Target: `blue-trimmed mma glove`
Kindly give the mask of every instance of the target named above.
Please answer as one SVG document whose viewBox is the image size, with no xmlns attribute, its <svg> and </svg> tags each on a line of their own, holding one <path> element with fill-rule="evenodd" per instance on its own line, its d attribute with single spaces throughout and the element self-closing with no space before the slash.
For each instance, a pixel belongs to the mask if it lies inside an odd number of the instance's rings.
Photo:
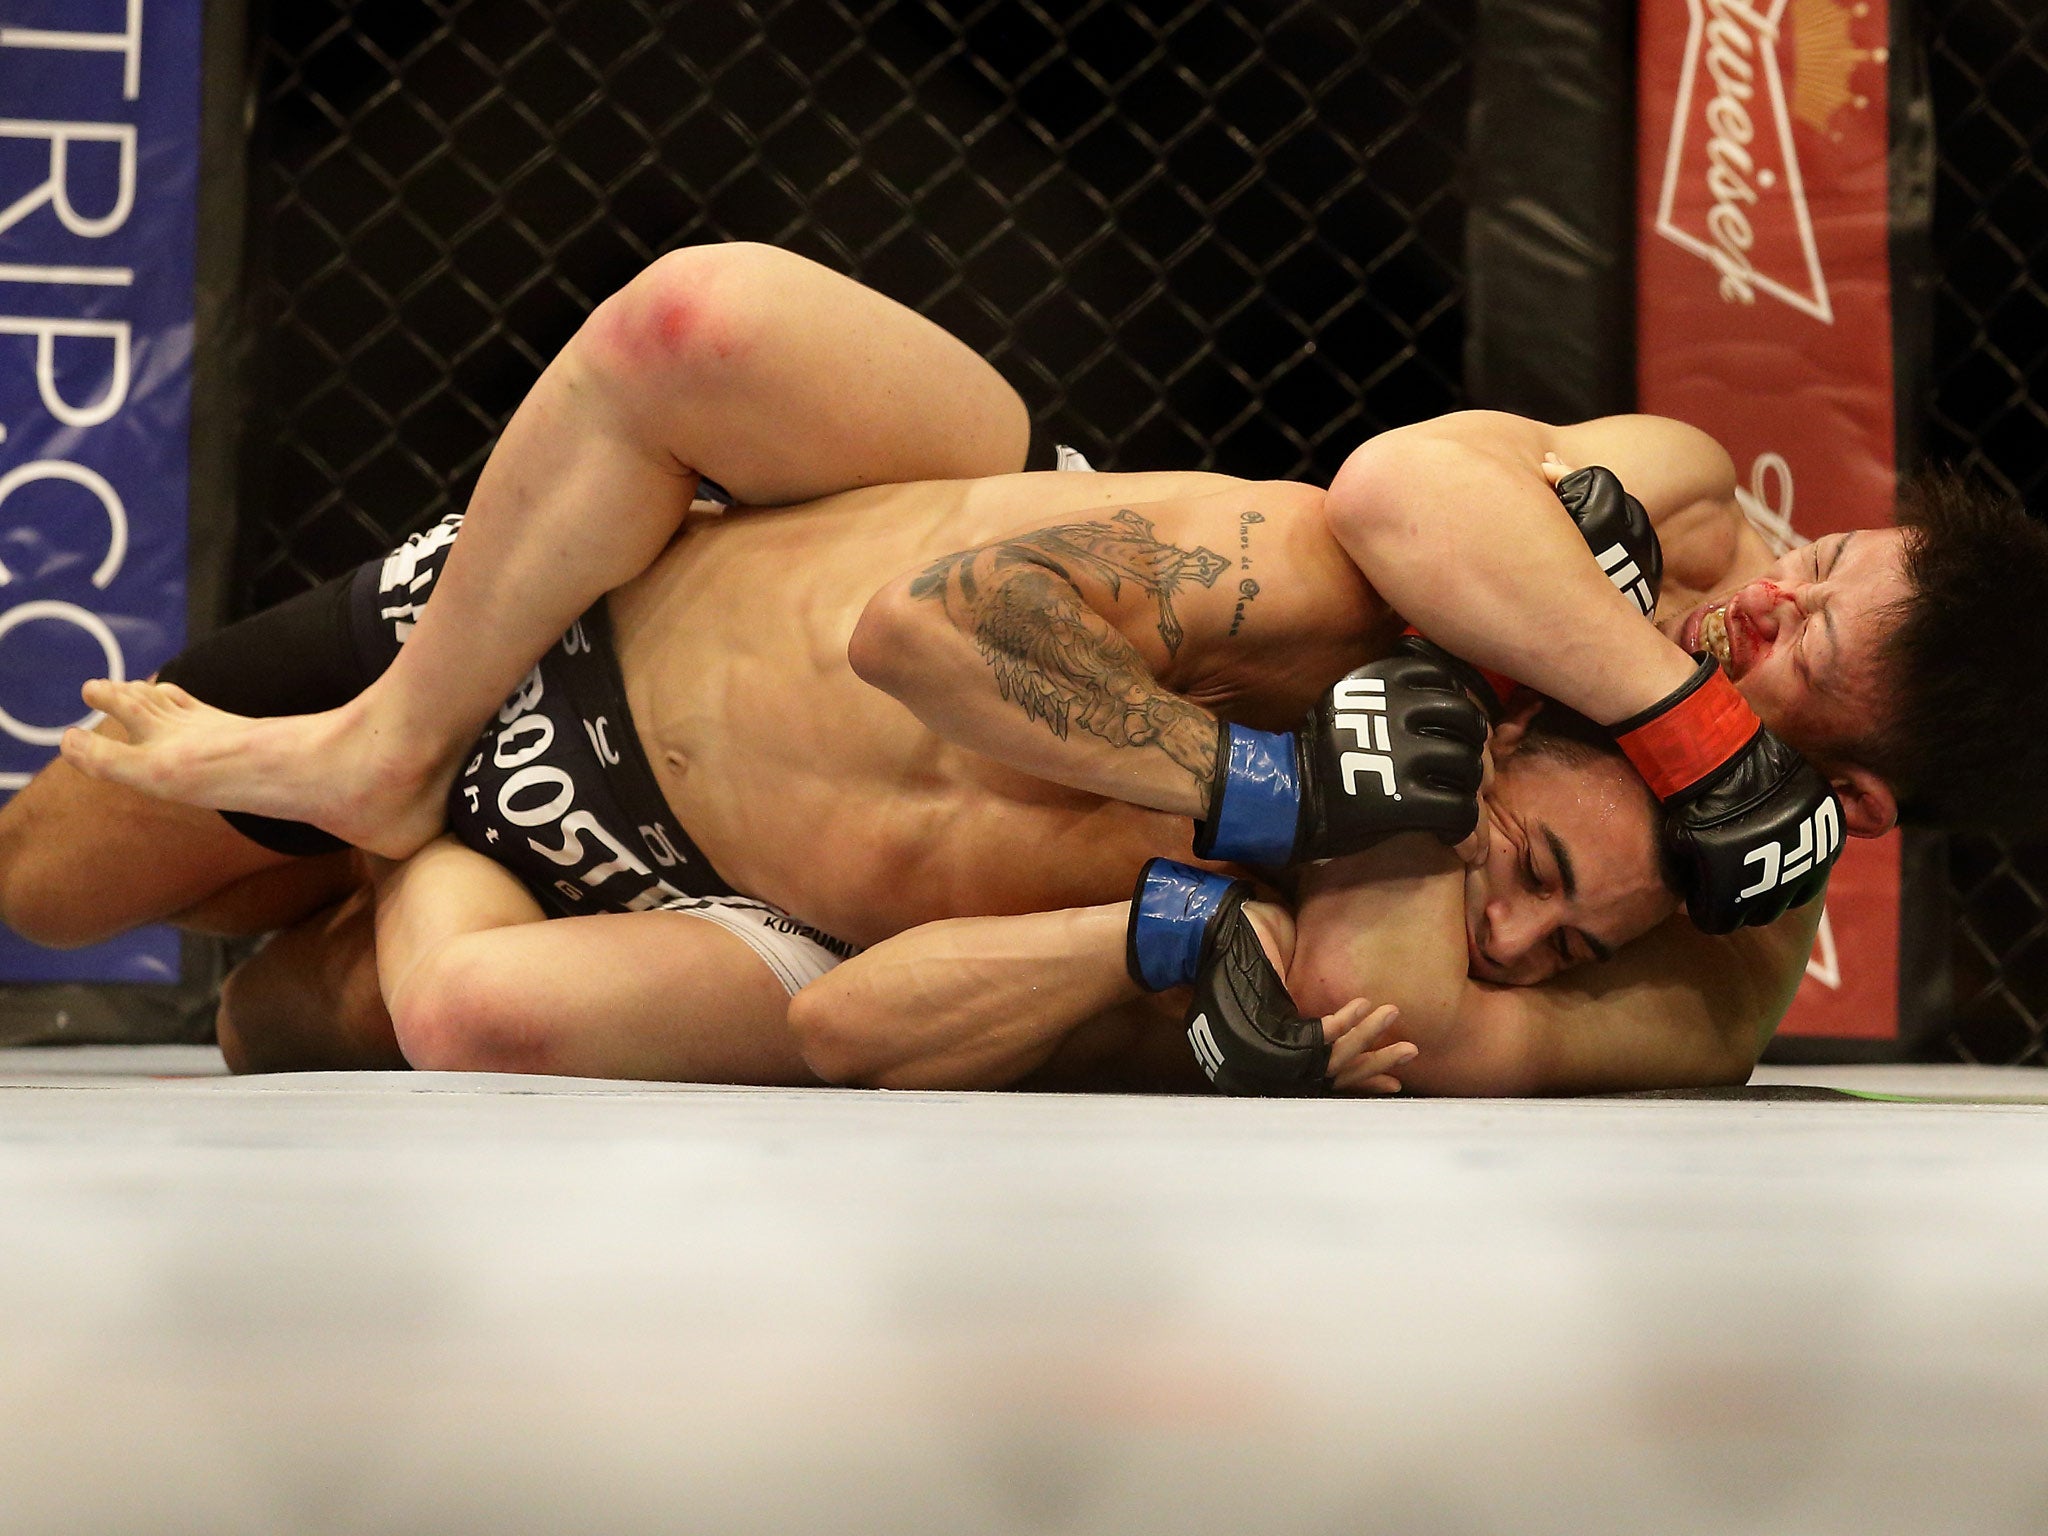
<svg viewBox="0 0 2048 1536">
<path fill-rule="evenodd" d="M 1267 865 L 1297 864 L 1359 852 L 1401 832 L 1428 832 L 1452 846 L 1469 836 L 1476 824 L 1489 721 L 1458 670 L 1426 645 L 1369 663 L 1337 682 L 1294 733 L 1270 733 L 1226 723 L 1219 729 L 1218 758 L 1205 816 L 1197 824 L 1193 850 L 1199 857 Z"/>
<path fill-rule="evenodd" d="M 1660 593 L 1663 568 L 1660 541 L 1642 505 L 1626 491 L 1612 471 L 1595 465 L 1564 476 L 1554 488 L 1610 582 L 1634 603 L 1645 616 L 1653 616 Z"/>
<path fill-rule="evenodd" d="M 1327 1077 L 1330 1056 L 1320 1020 L 1301 1018 L 1242 907 L 1253 894 L 1252 885 L 1157 857 L 1143 867 L 1133 896 L 1126 945 L 1126 967 L 1137 985 L 1155 992 L 1186 984 L 1195 987 L 1187 1022 L 1187 1038 L 1203 1071 L 1217 1091 L 1233 1095 L 1308 1096 L 1330 1093 Z"/>
</svg>

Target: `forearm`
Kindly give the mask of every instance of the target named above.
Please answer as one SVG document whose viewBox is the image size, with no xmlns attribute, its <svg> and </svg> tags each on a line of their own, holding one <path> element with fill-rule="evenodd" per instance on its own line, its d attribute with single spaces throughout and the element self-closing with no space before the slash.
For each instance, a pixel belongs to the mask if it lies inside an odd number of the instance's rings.
<svg viewBox="0 0 2048 1536">
<path fill-rule="evenodd" d="M 1668 922 L 1609 959 L 1529 988 L 1500 988 L 1469 982 L 1456 1024 L 1469 1049 L 1448 1055 L 1449 1072 L 1430 1089 L 1450 1093 L 1583 1094 L 1729 1085 L 1744 1083 L 1799 986 L 1820 913 L 1817 901 L 1765 927 L 1719 936 L 1703 935 L 1681 920 Z"/>
<path fill-rule="evenodd" d="M 1401 1011 L 1403 1037 L 1421 1048 L 1416 1068 L 1403 1071 L 1403 1081 L 1420 1089 L 1439 1057 L 1456 1049 L 1455 1018 L 1466 985 L 1467 955 L 1463 909 L 1465 877 L 1458 857 L 1431 838 L 1400 837 L 1365 853 L 1315 866 L 1303 875 L 1296 904 L 1295 937 L 1285 976 L 1288 988 L 1305 1012 L 1327 1013 L 1355 996 L 1396 1005 Z"/>
<path fill-rule="evenodd" d="M 988 1088 L 1006 1086 L 1047 1063 L 1072 1033 L 1095 1016 L 1143 997 L 1124 970 L 1124 936 L 1128 904 L 1118 903 L 1067 911 L 935 922 L 903 933 L 848 960 L 796 995 L 789 1016 L 808 1065 L 828 1080 L 898 1088 Z"/>
<path fill-rule="evenodd" d="M 1326 1009 L 1354 993 L 1401 1006 L 1403 1034 L 1421 1053 L 1400 1075 L 1406 1088 L 1426 1094 L 1492 1096 L 1609 1092 L 1743 1082 L 1795 988 L 1811 943 L 1815 904 L 1765 929 L 1716 938 L 1675 919 L 1602 962 L 1533 987 L 1494 987 L 1468 977 L 1462 875 L 1446 851 L 1410 837 L 1356 857 L 1319 866 L 1303 881 L 1289 988 L 1307 1009 Z"/>
<path fill-rule="evenodd" d="M 1163 688 L 1135 647 L 1061 578 L 1044 570 L 963 558 L 955 567 L 893 584 L 870 604 L 853 636 L 848 655 L 856 674 L 900 700 L 938 735 L 1036 777 L 1171 814 L 1200 817 L 1206 809 L 1216 766 L 1219 725 L 1214 716 Z"/>
<path fill-rule="evenodd" d="M 1491 413 L 1467 413 L 1377 437 L 1352 454 L 1334 482 L 1326 506 L 1333 532 L 1367 578 L 1392 606 L 1432 639 L 1467 660 L 1509 675 L 1605 724 L 1647 708 L 1684 683 L 1694 664 L 1609 583 L 1542 471 L 1545 431 L 1538 424 Z"/>
</svg>

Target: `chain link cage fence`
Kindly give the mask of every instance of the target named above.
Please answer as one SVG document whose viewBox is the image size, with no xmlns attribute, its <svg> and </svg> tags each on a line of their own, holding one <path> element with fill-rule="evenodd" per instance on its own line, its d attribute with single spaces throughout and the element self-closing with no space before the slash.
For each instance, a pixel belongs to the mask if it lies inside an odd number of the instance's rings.
<svg viewBox="0 0 2048 1536">
<path fill-rule="evenodd" d="M 497 430 L 586 312 L 664 249 L 717 239 L 774 241 L 834 265 L 932 317 L 988 356 L 1023 392 L 1037 419 L 1103 467 L 1217 467 L 1251 476 L 1327 476 L 1365 434 L 1460 404 L 1464 209 L 1458 190 L 1475 0 L 1036 3 L 1018 0 L 295 0 L 270 7 L 260 53 L 260 148 L 251 194 L 262 347 L 256 392 L 269 459 L 246 496 L 234 604 L 247 612 L 360 560 L 464 501 Z"/>
<path fill-rule="evenodd" d="M 1045 426 L 1105 467 L 1214 467 L 1248 475 L 1325 478 L 1360 437 L 1463 404 L 1464 149 L 1476 0 L 1070 0 L 293 0 L 260 14 L 258 148 L 251 184 L 251 282 L 258 329 L 252 443 L 231 605 L 251 612 L 371 555 L 465 500 L 494 434 L 592 305 L 666 248 L 716 239 L 770 240 L 818 257 L 930 315 L 997 362 Z M 2048 18 L 2036 0 L 1927 0 L 1922 11 L 1936 115 L 1938 299 L 1928 449 L 2048 505 L 2047 182 L 2038 161 L 2048 121 Z M 1952 840 L 1956 1020 L 1934 1048 L 1967 1060 L 2043 1062 L 2048 1049 L 2048 854 L 1986 838 Z"/>
<path fill-rule="evenodd" d="M 2048 513 L 2048 167 L 2048 9 L 2037 0 L 1926 0 L 1927 52 L 1936 126 L 1937 176 L 1933 233 L 1937 273 L 1927 451 L 2023 498 L 2037 516 Z M 1938 1047 L 1959 1060 L 2048 1064 L 2048 847 L 1960 836 L 1950 839 L 1955 1020 Z"/>
</svg>

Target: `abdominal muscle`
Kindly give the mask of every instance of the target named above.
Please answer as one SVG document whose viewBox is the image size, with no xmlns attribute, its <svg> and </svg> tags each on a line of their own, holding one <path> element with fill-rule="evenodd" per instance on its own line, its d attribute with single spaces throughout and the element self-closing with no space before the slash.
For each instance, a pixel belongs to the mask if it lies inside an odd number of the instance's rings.
<svg viewBox="0 0 2048 1536">
<path fill-rule="evenodd" d="M 860 945 L 939 917 L 1045 910 L 1124 898 L 1145 857 L 1188 853 L 1189 822 L 1035 780 L 934 736 L 900 703 L 857 679 L 846 662 L 847 641 L 868 597 L 898 575 L 952 552 L 1072 513 L 1208 491 L 1231 481 L 1208 475 L 1094 476 L 1067 473 L 871 488 L 784 510 L 736 512 L 686 531 L 645 574 L 610 596 L 619 659 L 638 733 L 671 808 L 704 855 L 733 886 Z"/>
</svg>

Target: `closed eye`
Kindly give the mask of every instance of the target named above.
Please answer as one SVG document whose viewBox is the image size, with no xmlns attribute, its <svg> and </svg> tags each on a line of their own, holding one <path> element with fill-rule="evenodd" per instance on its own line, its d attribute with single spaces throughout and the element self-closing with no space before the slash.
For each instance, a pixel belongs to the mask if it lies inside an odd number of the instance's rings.
<svg viewBox="0 0 2048 1536">
<path fill-rule="evenodd" d="M 1840 538 L 1833 547 L 1828 564 L 1828 573 L 1831 577 L 1834 570 L 1839 564 L 1850 542 L 1855 536 L 1855 530 L 1851 530 Z M 1816 574 L 1818 577 L 1818 558 L 1816 564 Z"/>
<path fill-rule="evenodd" d="M 1611 958 L 1614 952 L 1612 948 L 1583 930 L 1561 928 L 1554 942 L 1565 964 L 1570 965 L 1582 962 L 1595 963 Z M 1576 935 L 1583 953 L 1574 955 L 1571 939 Z"/>
</svg>

